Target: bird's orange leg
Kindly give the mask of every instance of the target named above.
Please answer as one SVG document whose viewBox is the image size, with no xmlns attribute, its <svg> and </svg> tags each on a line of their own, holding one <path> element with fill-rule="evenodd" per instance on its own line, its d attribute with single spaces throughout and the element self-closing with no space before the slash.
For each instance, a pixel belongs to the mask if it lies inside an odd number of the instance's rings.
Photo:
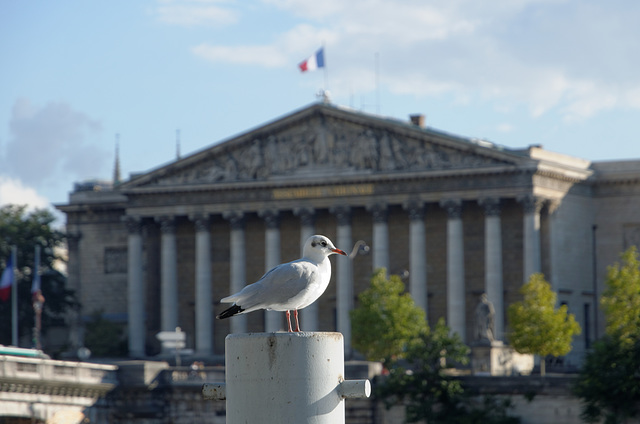
<svg viewBox="0 0 640 424">
<path fill-rule="evenodd" d="M 290 317 L 290 312 L 288 309 L 286 312 L 286 316 L 288 324 L 288 330 L 289 332 L 293 332 Z M 297 311 L 296 312 L 297 314 Z M 297 317 L 296 318 L 297 320 Z"/>
<path fill-rule="evenodd" d="M 298 318 L 298 310 L 296 309 L 294 310 L 294 314 L 296 325 L 296 332 L 300 332 L 301 331 Z"/>
</svg>

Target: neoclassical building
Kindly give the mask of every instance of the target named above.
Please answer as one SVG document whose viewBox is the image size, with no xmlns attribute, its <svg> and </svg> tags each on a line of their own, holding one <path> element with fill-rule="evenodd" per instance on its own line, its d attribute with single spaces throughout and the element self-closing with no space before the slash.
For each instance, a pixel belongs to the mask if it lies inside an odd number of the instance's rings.
<svg viewBox="0 0 640 424">
<path fill-rule="evenodd" d="M 318 302 L 301 312 L 301 327 L 307 331 L 339 331 L 344 334 L 347 354 L 352 353 L 349 311 L 357 305 L 357 295 L 368 287 L 372 271 L 380 267 L 402 276 L 416 303 L 425 310 L 431 324 L 441 317 L 469 344 L 473 341 L 474 310 L 484 292 L 495 308 L 497 338 L 505 340 L 507 306 L 519 299 L 519 287 L 534 273 L 541 271 L 584 329 L 567 360 L 577 364 L 589 344 L 602 333 L 603 321 L 596 300 L 603 288 L 606 266 L 613 264 L 625 248 L 640 241 L 640 161 L 592 162 L 547 151 L 540 146 L 509 148 L 426 128 L 423 117 L 416 115 L 406 122 L 364 113 L 325 103 L 316 103 L 190 155 L 101 190 L 79 184 L 67 203 L 57 207 L 66 213 L 69 242 L 69 285 L 78 292 L 86 316 L 96 311 L 127 326 L 130 357 L 142 357 L 159 352 L 156 333 L 180 328 L 187 333 L 187 343 L 199 356 L 223 355 L 225 336 L 231 332 L 284 330 L 284 313 L 258 312 L 221 321 L 214 318 L 224 307 L 218 300 L 254 281 L 274 265 L 300 257 L 301 243 L 315 232 L 330 237 L 339 248 L 349 252 L 360 239 L 371 248 L 351 258 L 332 256 L 333 272 L 331 286 Z"/>
</svg>

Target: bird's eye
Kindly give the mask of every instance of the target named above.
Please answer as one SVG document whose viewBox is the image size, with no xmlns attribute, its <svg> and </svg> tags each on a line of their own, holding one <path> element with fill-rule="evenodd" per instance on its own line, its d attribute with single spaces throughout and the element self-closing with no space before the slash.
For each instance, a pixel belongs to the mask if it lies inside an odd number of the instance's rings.
<svg viewBox="0 0 640 424">
<path fill-rule="evenodd" d="M 322 241 L 321 243 L 323 247 L 326 247 L 327 245 L 326 241 Z"/>
</svg>

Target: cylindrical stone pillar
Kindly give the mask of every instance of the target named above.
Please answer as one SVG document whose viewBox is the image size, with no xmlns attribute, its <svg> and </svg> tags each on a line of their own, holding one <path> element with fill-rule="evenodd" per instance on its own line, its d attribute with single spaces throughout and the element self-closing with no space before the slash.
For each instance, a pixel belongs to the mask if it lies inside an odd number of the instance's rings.
<svg viewBox="0 0 640 424">
<path fill-rule="evenodd" d="M 246 265 L 245 246 L 244 213 L 237 211 L 224 213 L 224 218 L 229 220 L 231 228 L 230 235 L 230 294 L 239 292 L 246 284 L 246 274 L 245 269 Z M 230 320 L 230 329 L 232 333 L 243 333 L 247 331 L 247 315 L 239 315 Z"/>
<path fill-rule="evenodd" d="M 135 358 L 145 357 L 145 313 L 146 309 L 144 280 L 143 277 L 143 256 L 141 225 L 140 219 L 135 217 L 127 217 L 126 222 L 129 234 L 128 235 L 128 296 L 129 356 Z"/>
<path fill-rule="evenodd" d="M 428 318 L 427 270 L 426 251 L 426 234 L 424 218 L 425 212 L 425 205 L 421 202 L 413 202 L 405 206 L 409 213 L 410 223 L 410 272 L 409 276 L 410 280 L 410 293 L 414 300 L 415 304 L 423 309 Z"/>
<path fill-rule="evenodd" d="M 195 266 L 196 270 L 195 299 L 195 339 L 196 351 L 198 355 L 204 356 L 211 355 L 213 351 L 212 299 L 211 247 L 210 224 L 210 220 L 208 216 L 199 215 L 194 217 L 196 233 L 196 249 Z"/>
<path fill-rule="evenodd" d="M 485 211 L 485 292 L 489 301 L 493 304 L 495 313 L 495 332 L 494 336 L 496 340 L 502 340 L 504 335 L 504 298 L 502 264 L 501 220 L 500 213 L 500 198 L 487 198 L 480 200 L 480 205 L 484 207 Z"/>
<path fill-rule="evenodd" d="M 354 304 L 353 281 L 353 268 L 352 261 L 337 261 L 337 330 L 344 335 L 345 351 L 349 358 L 351 354 L 351 324 L 349 312 L 353 309 Z M 331 210 L 337 216 L 337 245 L 347 249 L 352 245 L 351 208 L 347 206 L 340 206 Z"/>
<path fill-rule="evenodd" d="M 389 268 L 389 240 L 387 219 L 388 217 L 388 207 L 384 204 L 377 204 L 370 208 L 373 218 L 373 244 L 372 248 L 373 254 L 373 271 L 374 271 L 380 268 L 385 268 L 388 276 L 390 271 Z"/>
<path fill-rule="evenodd" d="M 294 213 L 300 217 L 301 226 L 300 231 L 300 255 L 302 258 L 305 241 L 310 237 L 315 234 L 315 210 L 310 207 L 302 207 L 304 208 L 295 209 Z M 319 331 L 319 301 L 317 301 L 300 311 L 300 317 L 301 327 L 308 331 Z"/>
<path fill-rule="evenodd" d="M 524 283 L 528 282 L 531 275 L 535 273 L 541 272 L 540 217 L 540 211 L 542 207 L 542 202 L 533 195 L 525 195 L 518 199 L 523 205 L 524 212 L 523 221 L 523 230 L 524 234 L 523 249 L 523 277 Z"/>
<path fill-rule="evenodd" d="M 466 341 L 466 312 L 464 254 L 464 243 L 463 224 L 461 215 L 462 211 L 462 202 L 459 200 L 446 200 L 440 204 L 446 209 L 448 214 L 447 229 L 447 322 L 449 327 L 453 333 L 458 333 L 462 340 Z"/>
<path fill-rule="evenodd" d="M 259 214 L 265 221 L 266 228 L 265 231 L 265 273 L 280 264 L 281 259 L 280 250 L 281 245 L 280 240 L 280 230 L 279 225 L 280 221 L 279 212 L 276 210 L 265 210 Z M 265 311 L 265 332 L 274 332 L 282 329 L 283 325 L 283 316 L 282 312 L 272 311 Z"/>
<path fill-rule="evenodd" d="M 157 219 L 161 227 L 161 331 L 174 331 L 178 325 L 178 294 L 177 271 L 177 252 L 175 228 L 175 218 L 171 217 L 162 217 Z"/>
</svg>

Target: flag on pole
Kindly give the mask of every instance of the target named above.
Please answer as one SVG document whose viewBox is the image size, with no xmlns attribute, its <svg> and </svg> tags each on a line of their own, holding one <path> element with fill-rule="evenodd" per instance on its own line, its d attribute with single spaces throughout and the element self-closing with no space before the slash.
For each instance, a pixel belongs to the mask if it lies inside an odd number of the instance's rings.
<svg viewBox="0 0 640 424">
<path fill-rule="evenodd" d="M 41 249 L 39 245 L 36 245 L 35 249 L 34 262 L 34 272 L 31 291 L 32 295 L 32 300 L 34 303 L 37 302 L 44 303 L 44 298 L 41 292 L 41 281 L 39 269 L 40 265 L 40 253 Z"/>
<path fill-rule="evenodd" d="M 4 302 L 8 300 L 15 280 L 14 273 L 12 255 L 7 262 L 6 267 L 2 274 L 0 278 L 0 300 Z"/>
<path fill-rule="evenodd" d="M 33 278 L 32 284 L 31 293 L 35 295 L 37 293 L 41 291 L 41 286 L 40 277 L 39 273 L 36 272 Z"/>
<path fill-rule="evenodd" d="M 324 54 L 324 47 L 319 48 L 315 54 L 306 59 L 298 65 L 302 73 L 303 72 L 310 71 L 325 67 Z"/>
</svg>

